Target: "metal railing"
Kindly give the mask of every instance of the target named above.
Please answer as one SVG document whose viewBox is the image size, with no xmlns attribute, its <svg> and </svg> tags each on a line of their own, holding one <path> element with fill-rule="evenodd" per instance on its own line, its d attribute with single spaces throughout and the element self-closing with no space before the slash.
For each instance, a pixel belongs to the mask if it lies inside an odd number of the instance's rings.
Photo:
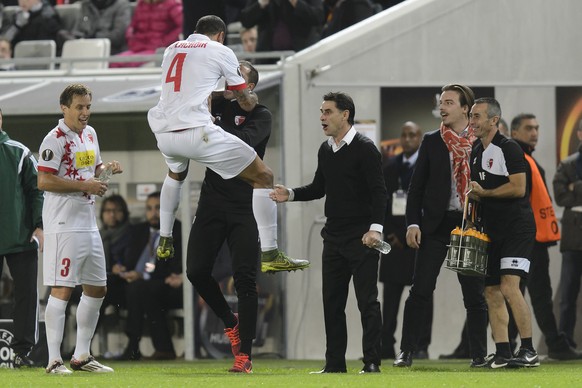
<svg viewBox="0 0 582 388">
<path fill-rule="evenodd" d="M 65 74 L 95 72 L 99 72 L 104 70 L 122 72 L 126 72 L 129 70 L 133 72 L 137 69 L 141 72 L 157 72 L 162 61 L 163 53 L 147 55 L 94 57 L 75 58 L 71 57 L 64 58 L 62 57 L 26 57 L 7 59 L 0 59 L 0 68 L 6 65 L 13 65 L 16 71 L 31 71 L 58 72 L 60 75 Z M 274 60 L 272 65 L 258 64 L 257 67 L 272 67 L 274 64 L 278 69 L 287 58 L 295 53 L 294 51 L 272 51 L 270 52 L 257 52 L 253 53 L 241 52 L 235 52 L 238 58 L 252 61 L 257 60 Z M 75 64 L 82 63 L 104 63 L 128 63 L 143 62 L 143 65 L 136 67 L 102 68 L 89 69 L 85 67 L 81 69 L 75 67 Z M 11 71 L 0 71 L 0 77 L 10 77 Z M 66 64 L 62 70 L 61 64 Z"/>
</svg>

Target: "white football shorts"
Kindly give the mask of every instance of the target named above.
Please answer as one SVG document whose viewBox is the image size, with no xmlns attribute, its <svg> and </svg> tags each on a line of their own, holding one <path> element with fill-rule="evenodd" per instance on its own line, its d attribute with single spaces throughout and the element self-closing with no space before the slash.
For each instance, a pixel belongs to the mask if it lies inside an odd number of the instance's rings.
<svg viewBox="0 0 582 388">
<path fill-rule="evenodd" d="M 68 232 L 45 234 L 43 260 L 43 278 L 45 286 L 57 286 L 74 287 L 81 284 L 96 286 L 106 286 L 107 279 L 106 274 L 106 262 L 101 238 L 98 231 L 91 232 Z"/>
<path fill-rule="evenodd" d="M 230 179 L 237 176 L 255 160 L 256 154 L 253 148 L 235 136 L 213 124 L 206 126 L 177 131 L 160 133 L 155 134 L 158 147 L 164 156 L 168 167 L 173 173 L 181 173 L 187 169 L 189 160 L 193 160 L 202 164 L 211 169 L 225 179 Z"/>
</svg>

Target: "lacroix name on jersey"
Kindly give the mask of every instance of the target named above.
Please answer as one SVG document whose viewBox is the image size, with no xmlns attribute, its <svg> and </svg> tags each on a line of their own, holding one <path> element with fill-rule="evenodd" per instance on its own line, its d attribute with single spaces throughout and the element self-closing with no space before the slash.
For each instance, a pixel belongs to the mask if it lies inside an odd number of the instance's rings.
<svg viewBox="0 0 582 388">
<path fill-rule="evenodd" d="M 207 42 L 178 42 L 175 47 L 178 48 L 206 48 L 207 44 Z"/>
<path fill-rule="evenodd" d="M 93 150 L 87 150 L 89 151 L 77 152 L 75 153 L 76 165 L 77 168 L 80 168 L 92 166 L 95 164 L 95 151 Z"/>
</svg>

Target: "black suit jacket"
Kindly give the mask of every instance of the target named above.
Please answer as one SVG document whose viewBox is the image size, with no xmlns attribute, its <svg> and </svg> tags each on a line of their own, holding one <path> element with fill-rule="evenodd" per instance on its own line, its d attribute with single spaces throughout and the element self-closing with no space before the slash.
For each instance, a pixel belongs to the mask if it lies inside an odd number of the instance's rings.
<svg viewBox="0 0 582 388">
<path fill-rule="evenodd" d="M 426 133 L 421 144 L 418 157 L 408 191 L 408 196 L 406 210 L 406 225 L 416 224 L 420 226 L 422 233 L 432 234 L 441 223 L 447 210 L 451 194 L 451 172 L 449 152 L 446 145 L 442 139 L 439 130 Z"/>
<path fill-rule="evenodd" d="M 394 216 L 392 213 L 392 197 L 393 193 L 400 189 L 405 191 L 408 189 L 406 178 L 403 182 L 402 177 L 408 174 L 409 179 L 414 166 L 405 171 L 403 165 L 403 154 L 399 154 L 387 160 L 383 169 L 384 178 L 387 190 L 387 205 L 384 229 L 384 235 L 395 234 L 405 248 L 399 249 L 393 246 L 391 252 L 387 255 L 382 255 L 380 270 L 380 281 L 385 282 L 392 282 L 400 284 L 411 284 L 414 269 L 415 251 L 407 246 L 406 241 L 406 225 L 405 216 Z"/>
<path fill-rule="evenodd" d="M 150 236 L 150 225 L 146 221 L 132 226 L 129 236 L 129 245 L 127 251 L 128 252 L 124 262 L 125 267 L 129 270 L 133 270 L 136 266 L 142 253 L 144 248 L 148 244 Z M 181 230 L 181 225 L 180 221 L 176 220 L 174 226 L 173 233 L 175 253 L 174 257 L 165 261 L 161 260 L 157 260 L 155 264 L 155 269 L 151 276 L 152 279 L 164 279 L 172 273 L 182 273 L 182 253 Z"/>
</svg>

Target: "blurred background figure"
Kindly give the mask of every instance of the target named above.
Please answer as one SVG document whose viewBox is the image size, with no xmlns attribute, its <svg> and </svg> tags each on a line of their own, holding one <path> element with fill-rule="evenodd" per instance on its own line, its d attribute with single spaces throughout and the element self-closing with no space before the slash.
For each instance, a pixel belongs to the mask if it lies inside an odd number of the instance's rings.
<svg viewBox="0 0 582 388">
<path fill-rule="evenodd" d="M 56 40 L 58 31 L 62 28 L 60 18 L 51 4 L 40 0 L 17 0 L 20 10 L 15 13 L 10 25 L 3 26 L 2 35 L 12 43 L 12 47 L 15 47 L 18 42 L 28 40 Z"/>
<path fill-rule="evenodd" d="M 240 20 L 244 28 L 249 28 L 258 25 L 258 34 L 257 51 L 277 51 L 288 50 L 299 51 L 319 41 L 324 18 L 323 13 L 323 4 L 321 0 L 248 0 L 246 7 L 242 10 Z"/>
<path fill-rule="evenodd" d="M 111 55 L 117 54 L 127 49 L 125 34 L 131 20 L 131 9 L 128 0 L 80 0 L 81 8 L 80 14 L 71 31 L 65 30 L 60 30 L 58 34 L 58 39 L 61 46 L 64 41 L 69 40 L 83 38 L 106 38 L 110 40 L 111 44 Z"/>
<path fill-rule="evenodd" d="M 229 3 L 238 0 L 187 0 L 183 2 L 183 38 L 185 39 L 194 32 L 196 24 L 201 17 L 208 15 L 214 15 L 219 17 L 228 24 L 229 22 L 226 17 L 226 6 L 225 2 Z M 224 44 L 227 44 L 226 40 Z"/>
<path fill-rule="evenodd" d="M 154 54 L 158 48 L 165 48 L 175 41 L 179 40 L 182 29 L 182 4 L 180 0 L 138 0 L 131 22 L 125 33 L 128 50 L 121 52 L 118 56 L 147 55 Z M 140 66 L 145 62 L 113 62 L 109 67 L 136 67 Z"/>
<path fill-rule="evenodd" d="M 12 47 L 11 42 L 7 39 L 3 37 L 0 37 L 0 59 L 5 60 L 10 60 L 12 57 Z M 0 71 L 5 71 L 14 70 L 15 68 L 14 64 L 12 63 L 8 63 L 0 65 Z"/>
<path fill-rule="evenodd" d="M 581 120 L 575 133 L 579 142 L 578 151 L 560 162 L 553 180 L 554 193 L 557 205 L 565 207 L 561 221 L 562 229 L 562 237 L 560 245 L 560 250 L 562 254 L 562 263 L 560 279 L 561 289 L 559 305 L 560 309 L 559 330 L 565 333 L 568 342 L 574 349 L 577 345 L 574 339 L 574 330 L 576 326 L 577 310 L 577 302 L 582 275 L 582 221 L 582 122 Z"/>
<path fill-rule="evenodd" d="M 388 200 L 384 228 L 385 240 L 391 244 L 392 249 L 388 255 L 382 255 L 379 279 L 383 284 L 383 306 L 382 359 L 395 358 L 394 344 L 397 342 L 394 336 L 397 325 L 397 318 L 402 295 L 405 287 L 412 285 L 416 251 L 406 245 L 406 226 L 405 215 L 407 192 L 410 181 L 418 155 L 418 151 L 422 138 L 422 130 L 416 123 L 409 121 L 402 126 L 400 141 L 403 152 L 388 159 L 384 164 L 383 170 Z M 419 340 L 418 348 L 415 354 L 415 358 L 420 359 L 428 358 L 428 348 L 431 339 L 432 323 L 432 304 L 431 306 L 423 335 Z"/>
<path fill-rule="evenodd" d="M 509 138 L 511 137 L 510 134 L 509 128 L 507 122 L 502 118 L 500 118 L 498 129 L 501 134 L 506 137 Z"/>
<path fill-rule="evenodd" d="M 123 360 L 138 360 L 142 357 L 139 346 L 145 324 L 148 325 L 153 345 L 155 350 L 150 359 L 161 360 L 175 359 L 176 356 L 166 318 L 167 309 L 182 308 L 182 263 L 181 225 L 179 221 L 175 222 L 173 233 L 175 250 L 175 256 L 165 261 L 157 261 L 155 248 L 158 244 L 159 236 L 159 225 L 160 191 L 148 195 L 146 202 L 146 221 L 132 226 L 129 238 L 129 246 L 125 262 L 127 268 L 118 275 L 127 282 L 126 291 L 126 306 L 127 310 L 126 333 L 129 339 L 128 345 L 124 352 L 119 358 Z"/>
<path fill-rule="evenodd" d="M 119 275 L 127 271 L 125 263 L 129 244 L 129 236 L 131 229 L 128 206 L 126 202 L 122 196 L 116 194 L 108 197 L 102 202 L 100 216 L 102 226 L 100 230 L 101 237 L 103 244 L 106 261 L 107 275 L 107 285 L 108 289 L 102 307 L 102 313 L 106 306 L 111 305 L 118 306 L 125 306 L 125 287 L 127 282 Z"/>
<path fill-rule="evenodd" d="M 249 28 L 241 28 L 240 33 L 240 37 L 242 45 L 243 52 L 256 52 L 256 49 L 258 37 L 258 30 L 256 26 Z"/>
<path fill-rule="evenodd" d="M 369 17 L 376 13 L 382 7 L 376 8 L 377 5 L 372 3 L 371 0 L 323 0 L 327 10 L 327 15 L 321 36 L 323 38 L 324 38 L 344 29 Z"/>
</svg>

